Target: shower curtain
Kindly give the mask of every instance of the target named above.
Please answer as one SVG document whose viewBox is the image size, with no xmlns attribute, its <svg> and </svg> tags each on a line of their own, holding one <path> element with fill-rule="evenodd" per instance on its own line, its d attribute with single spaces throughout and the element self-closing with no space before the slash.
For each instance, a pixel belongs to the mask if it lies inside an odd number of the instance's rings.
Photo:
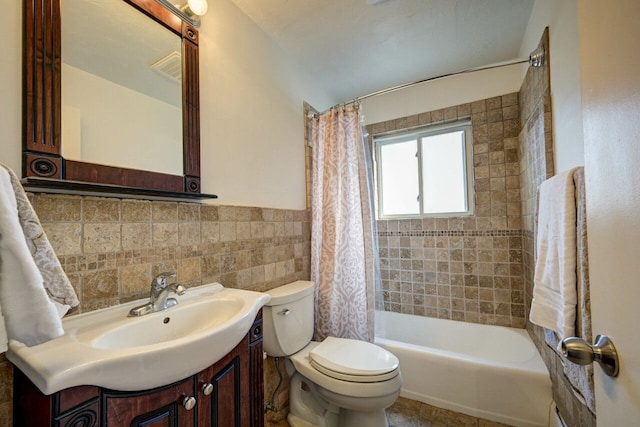
<svg viewBox="0 0 640 427">
<path fill-rule="evenodd" d="M 357 106 L 334 108 L 314 119 L 312 124 L 311 195 L 311 280 L 316 283 L 316 322 L 315 339 L 320 340 L 330 336 L 372 341 L 374 337 L 374 295 L 377 287 L 381 289 L 372 194 L 371 154 L 363 135 L 361 124 L 361 109 Z"/>
</svg>

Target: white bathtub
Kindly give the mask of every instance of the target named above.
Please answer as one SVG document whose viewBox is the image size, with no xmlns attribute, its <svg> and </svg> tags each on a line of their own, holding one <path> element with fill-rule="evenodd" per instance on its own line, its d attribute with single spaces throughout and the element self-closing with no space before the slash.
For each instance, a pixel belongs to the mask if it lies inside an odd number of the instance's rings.
<svg viewBox="0 0 640 427">
<path fill-rule="evenodd" d="M 376 335 L 375 342 L 393 353 L 399 358 L 403 381 L 401 396 L 450 410 L 514 426 L 549 426 L 549 414 L 552 403 L 551 384 L 547 368 L 525 330 L 378 311 L 376 315 Z"/>
</svg>

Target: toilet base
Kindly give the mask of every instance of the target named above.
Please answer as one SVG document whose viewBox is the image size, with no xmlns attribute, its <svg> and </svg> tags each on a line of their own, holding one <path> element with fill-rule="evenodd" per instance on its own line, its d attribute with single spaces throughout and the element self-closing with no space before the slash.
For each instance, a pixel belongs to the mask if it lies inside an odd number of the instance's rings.
<svg viewBox="0 0 640 427">
<path fill-rule="evenodd" d="M 297 372 L 291 377 L 290 392 L 290 412 L 288 418 L 289 424 L 294 427 L 389 427 L 385 409 L 386 404 L 372 411 L 365 411 L 338 407 L 322 396 L 322 392 L 326 393 L 326 389 L 319 393 L 318 386 Z M 395 401 L 395 397 L 391 402 Z"/>
<path fill-rule="evenodd" d="M 289 413 L 287 417 L 288 424 L 292 427 L 320 427 L 316 424 L 313 424 L 304 420 L 301 418 L 291 413 Z"/>
<path fill-rule="evenodd" d="M 290 396 L 289 400 L 290 408 L 288 418 L 289 424 L 293 427 L 339 427 L 338 415 L 339 409 L 325 400 L 317 394 L 315 384 L 309 381 L 297 372 L 291 377 L 290 388 Z"/>
<path fill-rule="evenodd" d="M 370 412 L 363 412 L 341 409 L 340 412 L 338 427 L 345 427 L 350 426 L 354 427 L 358 426 L 367 427 L 389 427 L 389 425 L 385 410 L 381 409 Z"/>
<path fill-rule="evenodd" d="M 287 420 L 291 427 L 346 427 L 348 426 L 353 427 L 358 426 L 369 427 L 374 426 L 385 427 L 389 427 L 388 421 L 385 410 L 381 410 L 370 413 L 357 412 L 342 409 L 337 421 L 333 420 L 333 424 L 329 419 L 327 424 L 323 421 L 319 424 L 314 424 L 304 420 L 296 415 L 289 413 Z"/>
</svg>

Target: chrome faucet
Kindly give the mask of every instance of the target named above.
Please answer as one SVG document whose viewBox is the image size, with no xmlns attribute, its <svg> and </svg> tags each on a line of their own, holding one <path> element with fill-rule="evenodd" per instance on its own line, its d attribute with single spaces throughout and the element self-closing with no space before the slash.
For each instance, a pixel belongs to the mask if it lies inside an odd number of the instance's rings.
<svg viewBox="0 0 640 427">
<path fill-rule="evenodd" d="M 178 295 L 184 295 L 186 292 L 186 288 L 177 283 L 167 284 L 168 280 L 177 278 L 175 273 L 161 273 L 152 280 L 150 295 L 150 301 L 143 305 L 131 309 L 128 315 L 130 317 L 142 316 L 151 313 L 165 310 L 179 303 L 175 298 L 168 298 L 169 293 L 172 292 Z"/>
</svg>

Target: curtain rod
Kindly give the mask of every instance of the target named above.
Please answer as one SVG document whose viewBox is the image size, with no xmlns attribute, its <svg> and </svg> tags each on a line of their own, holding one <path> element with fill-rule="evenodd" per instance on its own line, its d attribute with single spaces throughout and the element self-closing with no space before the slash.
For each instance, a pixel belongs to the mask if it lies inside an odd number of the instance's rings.
<svg viewBox="0 0 640 427">
<path fill-rule="evenodd" d="M 362 100 L 415 86 L 424 83 L 463 74 L 514 65 L 528 62 L 532 66 L 537 68 L 543 66 L 545 59 L 545 52 L 542 45 L 532 51 L 528 59 L 517 59 L 509 61 L 491 64 L 485 66 L 472 68 L 427 78 L 387 88 L 357 97 L 352 100 L 337 104 L 324 111 L 323 113 L 331 109 L 352 104 L 357 104 Z M 309 118 L 317 116 L 316 112 Z"/>
<path fill-rule="evenodd" d="M 379 90 L 356 98 L 351 102 L 357 102 L 369 98 L 389 93 L 422 84 L 430 81 L 442 79 L 458 75 L 502 67 L 524 63 L 530 61 L 527 59 L 520 60 L 516 60 L 497 64 L 493 64 L 481 67 L 467 69 L 460 71 L 445 74 L 427 78 Z"/>
</svg>

